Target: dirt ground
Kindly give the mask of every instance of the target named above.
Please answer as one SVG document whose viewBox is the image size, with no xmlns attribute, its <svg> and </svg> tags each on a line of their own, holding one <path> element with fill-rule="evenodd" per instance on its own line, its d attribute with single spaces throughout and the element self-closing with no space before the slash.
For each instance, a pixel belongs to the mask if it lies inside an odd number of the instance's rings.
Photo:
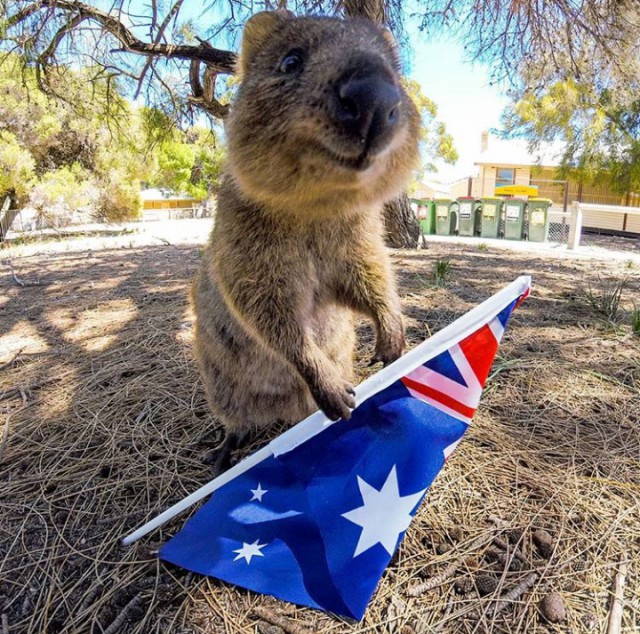
<svg viewBox="0 0 640 634">
<path fill-rule="evenodd" d="M 575 259 L 550 252 L 515 252 L 481 244 L 430 243 L 425 250 L 393 252 L 412 347 L 523 273 L 533 276 L 534 293 L 514 314 L 471 429 L 435 482 L 379 586 L 361 624 L 291 605 L 163 564 L 154 556 L 158 546 L 183 525 L 184 514 L 127 549 L 119 544 L 120 538 L 209 480 L 209 468 L 201 458 L 222 437 L 219 427 L 208 413 L 191 350 L 193 319 L 186 295 L 199 258 L 199 244 L 168 244 L 164 237 L 147 246 L 122 236 L 97 242 L 8 248 L 0 253 L 0 601 L 0 634 L 63 633 L 123 634 L 328 633 L 606 632 L 615 575 L 628 561 L 621 633 L 640 633 L 640 338 L 630 329 L 633 299 L 640 308 L 640 263 L 606 254 L 619 243 L 600 245 L 604 257 Z M 596 311 L 616 282 L 623 282 L 621 311 L 613 324 Z M 358 374 L 364 379 L 372 346 L 372 328 L 364 321 L 359 327 Z M 540 613 L 540 601 L 551 592 L 559 593 L 567 615 L 554 625 Z M 434 262 L 448 258 L 452 270 L 444 288 L 434 285 Z"/>
</svg>

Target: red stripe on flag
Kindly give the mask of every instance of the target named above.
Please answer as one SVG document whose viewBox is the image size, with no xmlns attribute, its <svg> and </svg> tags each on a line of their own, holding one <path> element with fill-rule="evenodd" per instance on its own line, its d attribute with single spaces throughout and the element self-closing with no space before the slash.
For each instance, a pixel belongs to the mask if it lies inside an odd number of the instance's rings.
<svg viewBox="0 0 640 634">
<path fill-rule="evenodd" d="M 486 325 L 459 343 L 459 345 L 473 370 L 481 386 L 484 387 L 496 354 L 499 345 L 490 327 Z"/>
<path fill-rule="evenodd" d="M 530 293 L 530 289 L 528 288 L 518 299 L 514 306 L 513 310 L 514 310 L 519 307 L 522 302 L 527 298 L 529 297 Z"/>
<path fill-rule="evenodd" d="M 427 385 L 418 382 L 405 376 L 402 381 L 407 388 L 415 391 L 440 403 L 466 417 L 472 419 L 476 409 L 468 407 L 445 393 L 439 391 Z"/>
</svg>

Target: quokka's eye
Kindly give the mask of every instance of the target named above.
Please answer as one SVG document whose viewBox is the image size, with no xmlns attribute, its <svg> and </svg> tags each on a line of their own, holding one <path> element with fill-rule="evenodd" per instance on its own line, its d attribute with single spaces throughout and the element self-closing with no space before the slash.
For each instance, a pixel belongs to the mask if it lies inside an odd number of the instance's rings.
<svg viewBox="0 0 640 634">
<path fill-rule="evenodd" d="M 302 69 L 304 62 L 302 52 L 294 49 L 288 52 L 281 61 L 279 67 L 279 72 L 286 74 L 293 74 L 298 72 Z"/>
</svg>

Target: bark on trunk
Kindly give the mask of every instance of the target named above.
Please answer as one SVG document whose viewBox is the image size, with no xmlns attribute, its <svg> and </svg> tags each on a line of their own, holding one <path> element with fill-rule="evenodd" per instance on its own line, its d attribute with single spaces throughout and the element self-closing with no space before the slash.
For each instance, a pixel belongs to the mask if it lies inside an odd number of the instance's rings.
<svg viewBox="0 0 640 634">
<path fill-rule="evenodd" d="M 419 244 L 420 232 L 420 228 L 417 220 L 410 206 L 410 203 L 407 195 L 403 193 L 396 199 L 386 204 L 383 211 L 386 234 L 386 242 L 389 247 L 396 248 L 417 248 Z"/>
</svg>

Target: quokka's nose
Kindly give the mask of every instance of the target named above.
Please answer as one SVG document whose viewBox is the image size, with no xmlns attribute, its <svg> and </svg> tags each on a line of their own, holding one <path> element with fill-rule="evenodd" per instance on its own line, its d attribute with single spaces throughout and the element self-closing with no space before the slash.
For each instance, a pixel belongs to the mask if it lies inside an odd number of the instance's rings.
<svg viewBox="0 0 640 634">
<path fill-rule="evenodd" d="M 401 94 L 398 88 L 385 77 L 377 73 L 347 75 L 336 87 L 336 96 L 337 100 L 336 117 L 337 121 L 350 136 L 357 137 L 366 149 L 370 151 L 375 151 L 384 145 L 391 137 L 400 120 Z"/>
</svg>

